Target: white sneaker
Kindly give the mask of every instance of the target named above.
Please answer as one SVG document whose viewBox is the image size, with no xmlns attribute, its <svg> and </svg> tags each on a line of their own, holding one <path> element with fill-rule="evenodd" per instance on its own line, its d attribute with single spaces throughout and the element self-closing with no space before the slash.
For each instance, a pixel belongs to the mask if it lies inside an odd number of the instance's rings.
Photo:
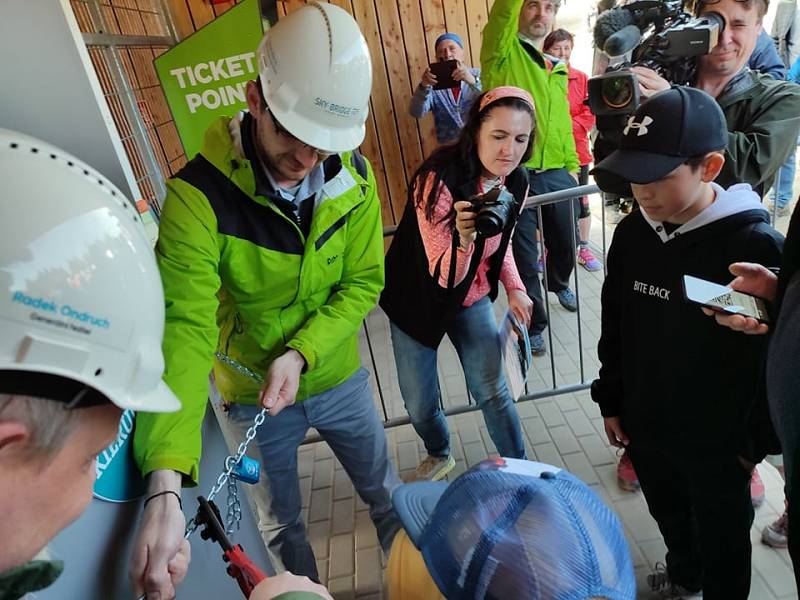
<svg viewBox="0 0 800 600">
<path fill-rule="evenodd" d="M 421 462 L 413 473 L 407 478 L 406 482 L 421 481 L 437 481 L 443 479 L 455 466 L 455 459 L 450 455 L 446 457 L 437 457 L 429 455 Z"/>
</svg>

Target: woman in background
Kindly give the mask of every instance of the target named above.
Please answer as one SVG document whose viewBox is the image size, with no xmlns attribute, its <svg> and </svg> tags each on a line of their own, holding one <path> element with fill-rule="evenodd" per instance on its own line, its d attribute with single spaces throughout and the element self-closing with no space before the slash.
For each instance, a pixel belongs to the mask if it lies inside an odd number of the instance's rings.
<svg viewBox="0 0 800 600">
<path fill-rule="evenodd" d="M 563 29 L 555 29 L 544 39 L 543 52 L 567 63 L 569 72 L 568 79 L 568 98 L 572 120 L 576 149 L 580 162 L 579 185 L 587 185 L 589 166 L 594 161 L 589 146 L 589 134 L 595 123 L 594 116 L 585 102 L 588 98 L 588 75 L 572 67 L 569 62 L 574 45 L 574 35 Z M 579 212 L 578 229 L 579 244 L 577 262 L 590 271 L 602 270 L 602 265 L 592 252 L 588 245 L 591 223 L 589 201 L 588 196 L 583 196 L 580 200 L 577 208 Z"/>
</svg>

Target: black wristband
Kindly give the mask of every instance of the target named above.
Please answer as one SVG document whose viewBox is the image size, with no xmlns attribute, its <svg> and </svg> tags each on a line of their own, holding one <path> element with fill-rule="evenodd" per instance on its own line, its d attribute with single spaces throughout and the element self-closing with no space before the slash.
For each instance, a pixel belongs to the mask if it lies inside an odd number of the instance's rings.
<svg viewBox="0 0 800 600">
<path fill-rule="evenodd" d="M 177 499 L 179 504 L 179 507 L 182 511 L 182 505 L 181 498 L 179 493 L 172 490 L 164 490 L 166 491 L 159 492 L 152 495 L 147 498 L 144 503 L 143 508 L 145 508 L 148 502 L 157 497 L 169 494 L 173 494 Z"/>
</svg>

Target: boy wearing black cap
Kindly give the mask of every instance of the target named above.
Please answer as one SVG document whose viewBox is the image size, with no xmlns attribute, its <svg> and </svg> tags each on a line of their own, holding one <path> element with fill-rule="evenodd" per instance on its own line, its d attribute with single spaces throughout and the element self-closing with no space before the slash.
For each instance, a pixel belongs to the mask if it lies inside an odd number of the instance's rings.
<svg viewBox="0 0 800 600">
<path fill-rule="evenodd" d="M 626 123 L 620 148 L 598 164 L 592 174 L 602 190 L 628 184 L 641 209 L 618 225 L 608 256 L 608 274 L 602 290 L 602 332 L 598 350 L 602 365 L 599 377 L 592 385 L 592 397 L 600 406 L 610 443 L 628 449 L 651 513 L 662 531 L 667 549 L 667 566 L 647 578 L 652 589 L 674 597 L 747 598 L 750 585 L 750 528 L 754 514 L 749 495 L 750 469 L 769 451 L 774 452 L 774 433 L 769 422 L 761 375 L 766 346 L 764 340 L 719 329 L 682 295 L 682 276 L 690 275 L 724 284 L 730 280 L 728 265 L 739 260 L 771 266 L 778 265 L 784 238 L 768 225 L 768 214 L 748 185 L 739 184 L 725 190 L 713 182 L 722 168 L 728 135 L 723 113 L 712 97 L 697 89 L 674 87 L 651 97 Z"/>
</svg>

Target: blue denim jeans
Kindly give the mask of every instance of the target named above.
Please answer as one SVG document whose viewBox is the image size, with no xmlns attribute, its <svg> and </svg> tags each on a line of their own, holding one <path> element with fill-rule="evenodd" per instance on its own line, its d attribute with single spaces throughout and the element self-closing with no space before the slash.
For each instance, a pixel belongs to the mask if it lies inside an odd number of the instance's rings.
<svg viewBox="0 0 800 600">
<path fill-rule="evenodd" d="M 772 190 L 771 197 L 776 206 L 779 208 L 786 206 L 791 202 L 793 194 L 793 185 L 796 167 L 795 161 L 796 147 L 794 147 L 785 164 L 781 166 L 777 188 Z"/>
<path fill-rule="evenodd" d="M 314 427 L 328 444 L 348 475 L 361 498 L 367 505 L 384 552 L 388 553 L 395 534 L 401 525 L 391 503 L 391 494 L 401 483 L 388 457 L 386 438 L 382 423 L 374 406 L 367 371 L 362 368 L 340 385 L 284 409 L 276 417 L 268 417 L 257 431 L 257 446 L 251 443 L 247 453 L 262 464 L 262 480 L 254 486 L 245 486 L 258 513 L 259 528 L 275 572 L 286 570 L 319 581 L 315 558 L 301 518 L 301 497 L 297 467 L 298 448 L 309 428 Z M 227 421 L 221 424 L 229 441 L 241 441 L 261 406 L 231 404 Z"/>
<path fill-rule="evenodd" d="M 465 373 L 468 388 L 483 413 L 488 431 L 500 455 L 511 458 L 525 458 L 525 450 L 519 417 L 506 384 L 498 330 L 490 300 L 486 296 L 476 303 L 460 311 L 446 331 L 454 345 Z M 437 376 L 437 350 L 422 345 L 391 323 L 391 333 L 399 385 L 405 406 L 415 430 L 424 443 L 428 454 L 442 458 L 450 454 L 448 421 L 440 408 L 440 392 Z"/>
</svg>

